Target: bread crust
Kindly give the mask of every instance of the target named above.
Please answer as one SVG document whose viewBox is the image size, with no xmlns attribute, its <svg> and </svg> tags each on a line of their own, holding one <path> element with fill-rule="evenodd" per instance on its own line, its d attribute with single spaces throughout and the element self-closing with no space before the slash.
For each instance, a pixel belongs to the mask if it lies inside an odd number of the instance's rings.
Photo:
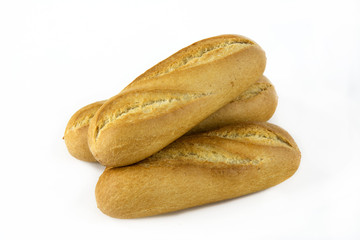
<svg viewBox="0 0 360 240">
<path fill-rule="evenodd" d="M 287 132 L 279 127 L 268 123 L 248 123 L 228 126 L 217 130 L 187 136 L 183 136 L 156 154 L 136 164 L 118 168 L 107 168 L 100 177 L 95 191 L 98 208 L 104 213 L 114 218 L 137 218 L 161 214 L 237 197 L 265 189 L 280 183 L 293 175 L 299 166 L 301 154 L 295 142 Z"/>
<path fill-rule="evenodd" d="M 96 160 L 90 151 L 88 144 L 87 138 L 89 122 L 95 114 L 98 109 L 106 102 L 104 101 L 99 101 L 88 105 L 78 110 L 70 119 L 67 125 L 65 130 L 64 137 L 65 143 L 70 154 L 76 158 L 83 161 L 92 162 L 96 162 Z"/>
<path fill-rule="evenodd" d="M 243 122 L 264 122 L 269 120 L 274 113 L 277 106 L 277 102 L 278 98 L 273 84 L 263 75 L 259 80 L 252 85 L 235 99 L 205 119 L 189 131 L 187 134 L 212 130 L 227 125 Z M 75 113 L 70 120 L 65 132 L 65 142 L 71 154 L 78 159 L 90 162 L 96 162 L 88 146 L 87 137 L 89 122 L 83 123 L 81 128 L 74 128 L 70 131 L 68 130 L 79 122 L 85 117 L 84 114 L 88 112 L 88 119 L 91 119 L 96 111 L 100 108 L 105 101 L 101 101 L 86 106 Z M 90 107 L 93 111 L 88 111 Z"/>
<path fill-rule="evenodd" d="M 102 164 L 106 166 L 123 166 L 138 162 L 163 148 L 184 134 L 211 114 L 227 104 L 260 78 L 264 70 L 266 60 L 265 53 L 256 43 L 242 36 L 230 35 L 225 35 L 199 41 L 181 50 L 150 69 L 136 79 L 119 94 L 111 98 L 102 105 L 90 122 L 88 136 L 89 147 L 95 158 Z"/>
<path fill-rule="evenodd" d="M 272 83 L 263 75 L 259 80 L 252 85 L 245 91 L 232 101 L 205 119 L 189 131 L 187 134 L 197 133 L 198 132 L 207 131 L 231 124 L 246 122 L 266 122 L 272 117 L 276 109 L 278 101 L 278 96 Z"/>
</svg>

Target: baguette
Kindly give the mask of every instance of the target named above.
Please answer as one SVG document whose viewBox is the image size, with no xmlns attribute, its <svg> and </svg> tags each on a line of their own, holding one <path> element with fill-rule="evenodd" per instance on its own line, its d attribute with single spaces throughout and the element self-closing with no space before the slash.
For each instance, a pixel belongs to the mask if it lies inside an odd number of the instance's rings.
<svg viewBox="0 0 360 240">
<path fill-rule="evenodd" d="M 111 98 L 102 105 L 90 122 L 88 134 L 88 144 L 93 155 L 101 164 L 111 167 L 133 164 L 153 154 L 166 146 L 184 134 L 207 117 L 228 103 L 258 80 L 264 71 L 266 59 L 264 51 L 254 42 L 242 36 L 230 35 L 222 35 L 197 42 L 183 49 L 156 65 L 133 81 L 130 85 L 117 95 Z"/>
<path fill-rule="evenodd" d="M 106 102 L 104 101 L 100 101 L 88 105 L 82 108 L 75 113 L 70 119 L 66 127 L 63 139 L 65 140 L 65 143 L 70 154 L 77 159 L 89 162 L 96 162 L 96 160 L 90 151 L 87 138 L 88 134 L 88 129 L 89 123 L 92 118 L 95 114 L 98 109 Z"/>
<path fill-rule="evenodd" d="M 252 85 L 244 92 L 231 102 L 212 114 L 193 128 L 187 134 L 195 133 L 203 131 L 207 131 L 227 125 L 243 122 L 252 122 L 250 121 L 263 122 L 268 121 L 274 113 L 277 105 L 277 95 L 274 87 L 268 79 L 263 75 L 257 82 Z M 68 123 L 64 135 L 65 143 L 71 155 L 80 160 L 91 162 L 96 162 L 96 160 L 92 154 L 88 146 L 87 137 L 89 122 L 96 112 L 103 104 L 106 101 L 101 101 L 86 106 L 77 111 L 71 118 Z"/>
<path fill-rule="evenodd" d="M 134 165 L 117 168 L 107 168 L 100 177 L 95 190 L 97 205 L 102 212 L 112 217 L 119 218 L 137 218 L 161 214 L 237 197 L 265 189 L 280 183 L 294 174 L 299 166 L 301 154 L 295 142 L 287 132 L 279 127 L 268 123 L 250 123 L 227 126 L 220 129 L 193 135 L 183 136 L 162 150 L 150 157 Z"/>
</svg>

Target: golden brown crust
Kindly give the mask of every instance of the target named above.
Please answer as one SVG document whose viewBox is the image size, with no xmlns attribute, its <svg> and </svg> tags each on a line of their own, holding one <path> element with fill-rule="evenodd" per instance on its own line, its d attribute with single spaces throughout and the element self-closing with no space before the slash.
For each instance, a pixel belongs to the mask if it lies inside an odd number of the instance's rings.
<svg viewBox="0 0 360 240">
<path fill-rule="evenodd" d="M 213 57 L 220 54 L 224 56 L 224 45 L 232 45 L 238 43 L 242 47 L 249 45 L 256 45 L 256 43 L 249 39 L 242 36 L 227 34 L 213 37 L 196 42 L 180 50 L 166 59 L 156 65 L 145 72 L 132 82 L 126 89 L 130 87 L 132 88 L 136 85 L 142 85 L 143 80 L 146 80 L 164 75 L 172 71 L 177 70 L 181 70 L 189 67 L 192 62 L 192 67 L 195 65 L 206 64 L 213 60 Z M 212 51 L 216 51 L 216 54 L 208 54 Z M 194 60 L 198 61 L 194 64 Z"/>
<path fill-rule="evenodd" d="M 300 163 L 300 152 L 294 141 L 286 131 L 274 125 L 266 123 L 251 123 L 224 127 L 214 131 L 182 137 L 161 151 L 139 163 L 126 167 L 106 169 L 99 179 L 96 188 L 96 198 L 99 209 L 109 216 L 120 218 L 134 218 L 150 216 L 183 209 L 236 197 L 262 190 L 275 185 L 285 180 L 294 174 Z"/>
<path fill-rule="evenodd" d="M 244 92 L 235 99 L 205 119 L 189 131 L 188 134 L 205 131 L 218 128 L 227 125 L 244 122 L 264 122 L 269 120 L 273 115 L 277 107 L 278 97 L 274 87 L 270 81 L 263 75 L 257 82 L 253 84 Z"/>
<path fill-rule="evenodd" d="M 97 112 L 90 122 L 88 139 L 91 152 L 100 163 L 106 166 L 123 166 L 137 162 L 158 151 L 188 131 L 211 114 L 228 103 L 245 90 L 261 76 L 264 70 L 266 60 L 264 52 L 257 44 L 246 38 L 234 35 L 228 35 L 203 40 L 181 50 L 175 54 L 152 68 L 135 80 L 122 92 L 108 100 Z"/>
<path fill-rule="evenodd" d="M 94 116 L 97 110 L 103 105 L 105 101 L 100 101 L 88 105 L 82 108 L 75 113 L 70 119 L 65 130 L 64 137 L 65 143 L 70 154 L 76 158 L 80 160 L 91 162 L 96 162 L 96 160 L 93 156 L 88 146 L 87 139 L 87 135 L 89 123 L 90 119 Z"/>
<path fill-rule="evenodd" d="M 263 75 L 259 80 L 252 85 L 244 92 L 231 102 L 212 114 L 190 130 L 187 134 L 190 134 L 198 132 L 207 131 L 227 125 L 243 122 L 260 122 L 269 120 L 275 111 L 277 104 L 277 95 L 274 87 L 268 79 Z M 93 162 L 96 160 L 91 153 L 87 143 L 87 134 L 89 122 L 85 123 L 83 122 L 82 127 L 74 129 L 72 133 L 67 135 L 67 139 L 66 144 L 73 143 L 75 142 L 78 146 L 77 148 L 72 148 L 72 156 L 81 156 L 81 159 L 86 161 Z M 89 114 L 87 118 L 89 121 L 94 114 L 102 105 L 97 103 L 102 103 L 106 101 L 104 101 L 86 106 L 83 109 L 93 108 L 93 111 L 87 111 Z M 84 114 L 80 115 L 76 113 L 70 120 L 68 125 L 73 126 L 73 121 L 80 122 L 80 118 L 84 118 Z M 82 109 L 77 112 L 85 113 Z M 80 151 L 80 153 L 74 151 L 76 150 Z"/>
</svg>

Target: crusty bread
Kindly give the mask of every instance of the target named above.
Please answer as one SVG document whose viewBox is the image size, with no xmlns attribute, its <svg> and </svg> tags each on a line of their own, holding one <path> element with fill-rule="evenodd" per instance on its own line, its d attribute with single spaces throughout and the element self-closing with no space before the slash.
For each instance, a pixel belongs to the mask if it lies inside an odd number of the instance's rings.
<svg viewBox="0 0 360 240">
<path fill-rule="evenodd" d="M 207 131 L 231 124 L 247 122 L 266 122 L 272 117 L 277 107 L 278 97 L 274 87 L 268 79 L 263 75 L 258 81 L 253 84 L 244 92 L 232 101 L 205 119 L 189 131 L 188 134 L 196 133 L 198 132 Z"/>
<path fill-rule="evenodd" d="M 230 102 L 259 79 L 264 71 L 266 60 L 264 51 L 254 42 L 244 37 L 235 35 L 222 35 L 197 42 L 181 50 L 153 67 L 137 78 L 119 94 L 111 98 L 102 105 L 90 122 L 88 136 L 89 147 L 95 158 L 102 164 L 106 166 L 123 166 L 137 162 L 155 153 L 184 134 L 211 114 Z"/>
<path fill-rule="evenodd" d="M 220 109 L 201 122 L 188 132 L 187 134 L 204 131 L 206 131 L 228 125 L 242 122 L 257 121 L 261 122 L 269 120 L 275 111 L 277 104 L 277 95 L 274 87 L 268 79 L 263 75 L 259 80 L 252 85 L 244 92 L 231 102 Z M 66 145 L 68 148 L 71 155 L 81 160 L 92 162 L 96 162 L 96 161 L 89 149 L 87 139 L 87 133 L 90 119 L 94 116 L 95 112 L 100 108 L 105 101 L 101 101 L 84 107 L 76 112 L 71 118 L 66 128 L 64 137 Z"/>
<path fill-rule="evenodd" d="M 299 166 L 301 154 L 295 142 L 287 132 L 279 127 L 268 123 L 248 123 L 228 126 L 212 131 L 182 137 L 152 156 L 136 164 L 124 167 L 114 168 L 107 168 L 100 177 L 95 190 L 98 208 L 107 215 L 118 218 L 135 218 L 156 215 L 232 198 L 262 190 L 278 184 L 293 175 Z"/>
<path fill-rule="evenodd" d="M 70 119 L 67 125 L 65 130 L 64 137 L 65 143 L 70 154 L 76 158 L 85 161 L 92 162 L 96 162 L 96 160 L 90 151 L 88 145 L 87 136 L 89 123 L 92 118 L 95 114 L 98 109 L 103 105 L 105 101 L 100 101 L 88 105 L 82 108 L 75 113 Z"/>
</svg>

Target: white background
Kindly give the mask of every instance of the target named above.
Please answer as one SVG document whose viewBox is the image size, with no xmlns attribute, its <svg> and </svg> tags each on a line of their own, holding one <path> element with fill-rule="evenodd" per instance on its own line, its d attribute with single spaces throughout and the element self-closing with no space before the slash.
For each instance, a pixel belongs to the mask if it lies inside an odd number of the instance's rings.
<svg viewBox="0 0 360 240">
<path fill-rule="evenodd" d="M 360 163 L 359 159 L 360 137 L 360 1 L 183 1 L 31 1 L 1 0 L 0 5 L 0 102 L 1 106 L 0 229 L 0 239 L 261 239 L 360 239 Z M 236 199 L 161 216 L 131 220 L 112 219 L 97 210 L 94 194 L 95 185 L 104 167 L 75 160 L 69 155 L 62 139 L 65 127 L 72 114 L 84 105 L 113 96 L 141 73 L 181 48 L 201 39 L 226 33 L 233 33 L 248 36 L 260 44 L 267 54 L 268 61 L 265 74 L 274 84 L 279 96 L 279 107 L 271 121 L 290 131 L 302 151 L 302 162 L 296 174 L 284 183 L 267 190 Z"/>
</svg>

